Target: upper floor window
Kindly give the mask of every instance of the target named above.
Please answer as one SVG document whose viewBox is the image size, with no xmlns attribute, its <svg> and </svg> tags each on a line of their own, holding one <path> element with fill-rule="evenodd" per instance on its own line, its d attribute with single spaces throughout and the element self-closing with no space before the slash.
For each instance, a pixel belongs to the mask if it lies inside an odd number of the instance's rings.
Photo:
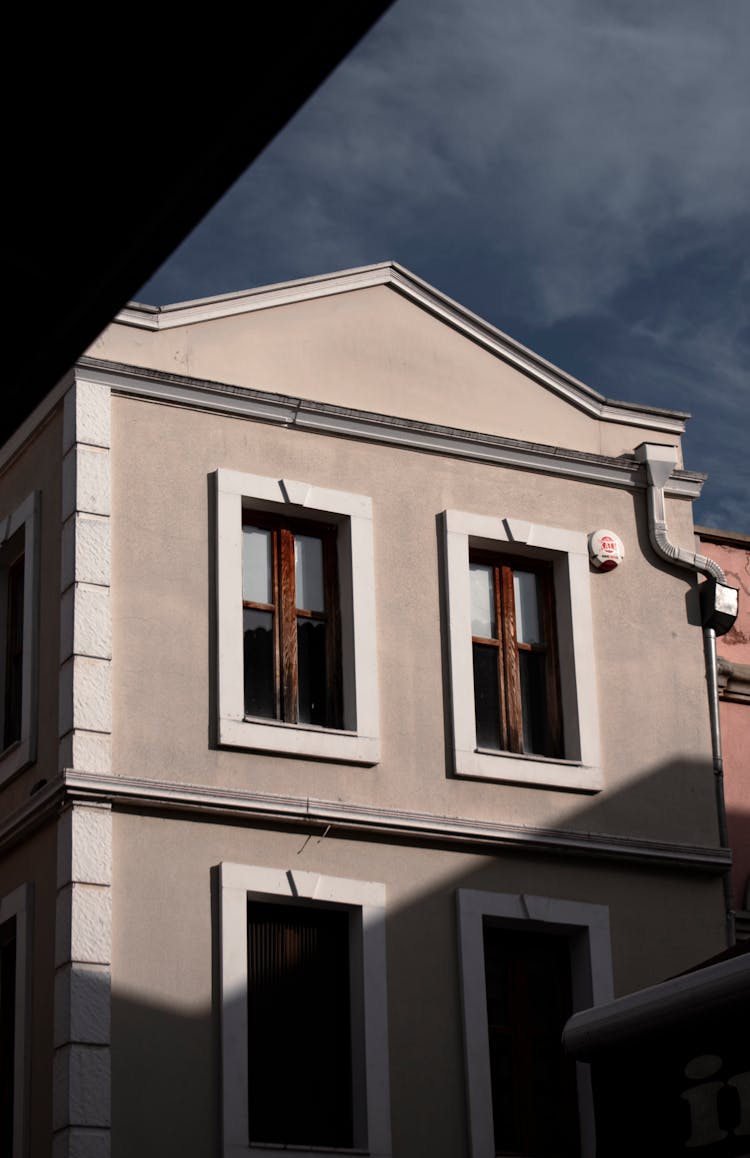
<svg viewBox="0 0 750 1158">
<path fill-rule="evenodd" d="M 556 756 L 563 755 L 559 703 L 553 576 L 550 564 L 474 551 L 470 556 L 471 607 L 475 710 L 478 748 Z"/>
<path fill-rule="evenodd" d="M 587 535 L 523 521 L 448 510 L 444 516 L 446 577 L 454 770 L 457 775 L 588 791 L 601 788 L 599 737 Z"/>
<path fill-rule="evenodd" d="M 250 510 L 243 513 L 243 587 L 244 687 L 245 715 L 338 729 L 340 725 L 340 666 L 337 621 L 338 597 L 335 526 L 272 517 Z"/>
<path fill-rule="evenodd" d="M 7 546 L 5 556 L 11 560 L 2 572 L 2 581 L 5 587 L 4 646 L 2 750 L 19 740 L 21 735 L 23 660 L 23 626 L 25 561 L 23 531 L 21 528 Z"/>
<path fill-rule="evenodd" d="M 38 586 L 38 496 L 32 493 L 11 515 L 0 521 L 0 782 L 13 777 L 36 758 L 36 668 L 37 664 L 36 645 Z"/>
<path fill-rule="evenodd" d="M 217 470 L 217 580 L 218 740 L 221 745 L 358 764 L 375 764 L 379 758 L 372 508 L 369 497 L 320 488 L 307 483 Z"/>
</svg>

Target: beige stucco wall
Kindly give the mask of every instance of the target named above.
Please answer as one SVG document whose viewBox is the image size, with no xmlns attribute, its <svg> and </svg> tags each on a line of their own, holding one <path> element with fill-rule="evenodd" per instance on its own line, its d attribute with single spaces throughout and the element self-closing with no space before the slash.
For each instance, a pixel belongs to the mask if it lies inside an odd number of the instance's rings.
<svg viewBox="0 0 750 1158">
<path fill-rule="evenodd" d="M 603 422 L 592 418 L 385 285 L 159 331 L 149 331 L 116 322 L 87 351 L 95 357 L 411 419 L 613 456 L 626 453 L 650 436 L 647 429 Z M 678 443 L 677 436 L 659 433 L 657 442 Z"/>
<path fill-rule="evenodd" d="M 216 986 L 216 906 L 212 915 L 211 868 L 225 861 L 384 882 L 386 889 L 391 1102 L 394 1156 L 429 1154 L 437 1158 L 463 1158 L 467 1153 L 455 894 L 457 888 L 533 894 L 610 905 L 615 991 L 619 994 L 661 979 L 723 948 L 720 883 L 684 873 L 601 865 L 594 873 L 588 863 L 567 859 L 473 855 L 465 852 L 323 837 L 320 832 L 278 831 L 188 819 L 170 819 L 120 812 L 114 815 L 113 930 L 113 1158 L 170 1154 L 201 1155 L 217 1153 L 219 1102 L 218 990 Z M 315 1065 L 315 1049 L 310 1043 L 310 1064 Z M 634 955 L 633 944 L 649 949 Z"/>
<path fill-rule="evenodd" d="M 39 621 L 38 648 L 39 696 L 37 761 L 0 789 L 0 810 L 5 816 L 27 801 L 31 787 L 41 779 L 51 780 L 58 771 L 58 709 L 60 649 L 60 546 L 61 512 L 62 406 L 55 410 L 3 472 L 0 478 L 0 519 L 11 513 L 35 490 L 41 492 L 40 522 L 41 538 L 39 577 Z"/>
<path fill-rule="evenodd" d="M 117 774 L 421 811 L 439 814 L 709 844 L 715 843 L 716 831 L 700 630 L 686 621 L 690 577 L 658 563 L 647 544 L 643 496 L 601 486 L 330 437 L 116 397 L 112 400 L 113 535 L 113 770 Z M 308 481 L 321 486 L 369 495 L 373 498 L 382 760 L 372 769 L 213 749 L 209 746 L 211 591 L 209 475 L 219 467 Z M 451 779 L 444 724 L 437 515 L 446 508 L 513 516 L 581 532 L 609 526 L 624 540 L 627 561 L 619 570 L 591 578 L 605 790 L 597 796 Z M 670 502 L 671 534 L 689 546 L 692 530 L 689 503 Z"/>
<path fill-rule="evenodd" d="M 23 843 L 0 855 L 0 896 L 5 896 L 21 885 L 30 883 L 33 887 L 31 927 L 32 965 L 30 980 L 31 986 L 30 1071 L 29 1158 L 49 1158 L 52 1148 L 53 1046 L 54 951 L 55 947 L 56 865 L 57 847 L 56 826 L 53 822 L 34 833 Z"/>
</svg>

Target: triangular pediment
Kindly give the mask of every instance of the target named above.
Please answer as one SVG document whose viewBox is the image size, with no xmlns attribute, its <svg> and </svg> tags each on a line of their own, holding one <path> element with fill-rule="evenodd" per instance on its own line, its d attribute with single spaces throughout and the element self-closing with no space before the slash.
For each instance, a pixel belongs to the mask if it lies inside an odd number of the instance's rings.
<svg viewBox="0 0 750 1158">
<path fill-rule="evenodd" d="M 130 304 L 88 352 L 94 357 L 318 401 L 463 430 L 611 455 L 627 453 L 648 433 L 668 434 L 674 442 L 684 427 L 684 415 L 613 402 L 554 366 L 395 263 L 384 264 L 163 307 Z"/>
</svg>

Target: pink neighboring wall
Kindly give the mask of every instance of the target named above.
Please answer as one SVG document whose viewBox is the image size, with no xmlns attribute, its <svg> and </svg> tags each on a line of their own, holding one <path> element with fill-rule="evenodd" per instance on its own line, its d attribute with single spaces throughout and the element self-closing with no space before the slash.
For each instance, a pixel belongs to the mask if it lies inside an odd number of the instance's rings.
<svg viewBox="0 0 750 1158">
<path fill-rule="evenodd" d="M 702 544 L 701 551 L 720 565 L 730 585 L 739 588 L 739 614 L 733 629 L 717 640 L 720 673 L 721 699 L 720 707 L 728 828 L 734 859 L 733 883 L 735 909 L 750 909 L 750 867 L 750 536 L 740 535 L 698 527 L 696 531 Z M 729 661 L 732 670 L 727 671 L 721 660 Z"/>
</svg>

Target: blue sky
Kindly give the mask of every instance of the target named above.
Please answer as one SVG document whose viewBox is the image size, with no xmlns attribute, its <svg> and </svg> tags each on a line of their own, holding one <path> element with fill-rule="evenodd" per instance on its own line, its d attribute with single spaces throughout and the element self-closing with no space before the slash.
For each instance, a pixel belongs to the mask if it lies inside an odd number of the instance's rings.
<svg viewBox="0 0 750 1158">
<path fill-rule="evenodd" d="M 393 259 L 608 397 L 690 411 L 685 464 L 710 476 L 694 514 L 700 523 L 750 534 L 750 0 L 399 0 L 136 297 L 142 302 L 165 304 Z"/>
</svg>

